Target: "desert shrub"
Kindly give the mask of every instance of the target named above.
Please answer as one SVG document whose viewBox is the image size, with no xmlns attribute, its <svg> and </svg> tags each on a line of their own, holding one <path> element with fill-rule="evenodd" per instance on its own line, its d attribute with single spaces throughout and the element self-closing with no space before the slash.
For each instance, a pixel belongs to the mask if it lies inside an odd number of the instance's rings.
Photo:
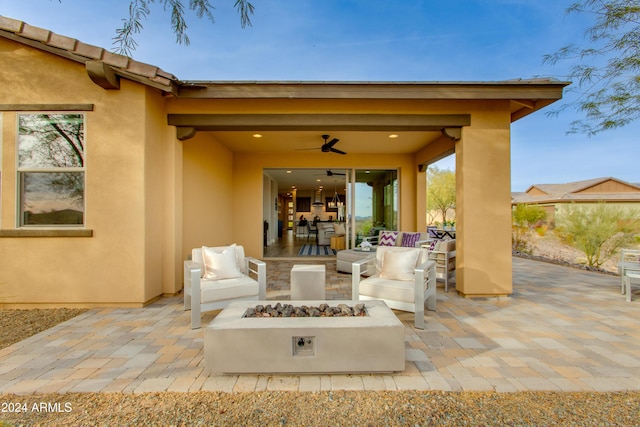
<svg viewBox="0 0 640 427">
<path fill-rule="evenodd" d="M 546 219 L 546 212 L 540 206 L 521 204 L 517 204 L 512 211 L 512 250 L 524 253 L 531 253 L 530 230 L 535 226 L 536 231 L 540 234 L 538 229 L 542 229 L 544 220 Z"/>
<path fill-rule="evenodd" d="M 638 220 L 640 216 L 637 210 L 625 209 L 617 206 L 600 203 L 593 207 L 581 206 L 573 204 L 560 211 L 556 217 L 556 232 L 565 242 L 585 253 L 587 264 L 591 267 L 599 267 L 614 255 L 622 247 L 634 242 L 634 235 L 638 230 Z"/>
</svg>

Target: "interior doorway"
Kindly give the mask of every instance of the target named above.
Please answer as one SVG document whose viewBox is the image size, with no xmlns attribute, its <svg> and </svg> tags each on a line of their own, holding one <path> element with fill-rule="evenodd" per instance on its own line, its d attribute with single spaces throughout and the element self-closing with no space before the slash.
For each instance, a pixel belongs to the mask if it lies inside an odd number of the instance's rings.
<svg viewBox="0 0 640 427">
<path fill-rule="evenodd" d="M 336 229 L 344 228 L 346 248 L 353 248 L 361 242 L 363 237 L 384 229 L 398 230 L 399 212 L 399 174 L 397 169 L 265 169 L 264 174 L 273 184 L 267 188 L 276 189 L 278 195 L 269 194 L 264 196 L 271 200 L 275 197 L 277 201 L 277 224 L 272 224 L 278 235 L 266 245 L 263 252 L 265 257 L 297 257 L 303 245 L 315 244 L 321 246 L 328 246 L 330 241 L 313 227 L 319 224 L 324 227 L 331 222 Z"/>
</svg>

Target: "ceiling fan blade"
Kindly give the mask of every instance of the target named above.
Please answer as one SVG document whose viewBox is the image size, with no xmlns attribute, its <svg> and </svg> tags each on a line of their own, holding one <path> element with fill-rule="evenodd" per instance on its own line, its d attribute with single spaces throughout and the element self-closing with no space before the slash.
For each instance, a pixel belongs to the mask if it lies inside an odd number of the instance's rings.
<svg viewBox="0 0 640 427">
<path fill-rule="evenodd" d="M 348 153 L 345 152 L 334 148 L 330 148 L 330 151 L 333 152 L 344 155 Z"/>
<path fill-rule="evenodd" d="M 338 141 L 339 143 L 339 139 L 335 138 L 332 139 L 332 140 L 325 144 L 326 145 L 330 148 L 334 146 Z"/>
</svg>

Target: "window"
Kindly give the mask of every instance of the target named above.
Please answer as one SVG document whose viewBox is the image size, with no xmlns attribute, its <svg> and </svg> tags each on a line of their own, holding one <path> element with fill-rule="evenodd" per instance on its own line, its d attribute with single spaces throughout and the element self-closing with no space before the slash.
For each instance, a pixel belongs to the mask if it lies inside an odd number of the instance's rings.
<svg viewBox="0 0 640 427">
<path fill-rule="evenodd" d="M 84 114 L 59 114 L 33 113 L 18 115 L 18 164 L 19 206 L 19 226 L 33 226 L 84 225 L 85 154 L 84 145 Z"/>
</svg>

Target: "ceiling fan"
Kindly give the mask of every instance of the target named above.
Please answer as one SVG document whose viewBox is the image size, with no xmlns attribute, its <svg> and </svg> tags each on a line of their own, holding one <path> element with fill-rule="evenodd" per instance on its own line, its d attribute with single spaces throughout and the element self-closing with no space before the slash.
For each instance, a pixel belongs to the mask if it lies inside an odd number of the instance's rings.
<svg viewBox="0 0 640 427">
<path fill-rule="evenodd" d="M 326 141 L 328 140 L 330 136 L 328 135 L 322 135 L 323 140 L 324 138 L 324 143 L 320 148 L 321 151 L 327 153 L 331 153 L 331 152 L 343 155 L 348 154 L 345 152 L 334 148 L 334 146 L 338 141 L 339 143 L 339 139 L 335 138 L 334 138 L 330 141 Z M 316 149 L 318 148 L 313 148 Z M 301 149 L 304 150 L 306 149 Z"/>
<path fill-rule="evenodd" d="M 327 141 L 329 137 L 329 135 L 322 135 L 323 140 L 324 138 L 325 143 L 322 145 L 321 150 L 323 152 L 334 152 L 343 155 L 348 154 L 345 152 L 337 149 L 333 147 L 338 141 L 339 143 L 339 139 L 335 138 L 328 142 Z"/>
<path fill-rule="evenodd" d="M 325 176 L 329 177 L 336 176 L 346 176 L 346 173 L 344 173 L 334 172 L 330 170 L 326 170 L 326 172 L 324 173 L 314 174 L 317 176 Z"/>
</svg>

